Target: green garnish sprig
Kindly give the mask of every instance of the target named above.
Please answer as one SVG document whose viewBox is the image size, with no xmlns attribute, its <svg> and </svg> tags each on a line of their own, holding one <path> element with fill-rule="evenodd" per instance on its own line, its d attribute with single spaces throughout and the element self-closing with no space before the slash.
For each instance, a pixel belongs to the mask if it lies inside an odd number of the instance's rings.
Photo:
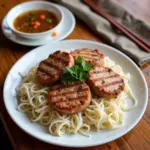
<svg viewBox="0 0 150 150">
<path fill-rule="evenodd" d="M 68 84 L 78 80 L 84 82 L 82 81 L 86 81 L 88 77 L 88 71 L 92 70 L 91 69 L 91 64 L 82 59 L 82 57 L 78 56 L 75 62 L 75 63 L 76 64 L 71 67 L 65 67 L 67 68 L 63 69 L 63 72 L 61 78 L 61 82 L 65 84 Z"/>
</svg>

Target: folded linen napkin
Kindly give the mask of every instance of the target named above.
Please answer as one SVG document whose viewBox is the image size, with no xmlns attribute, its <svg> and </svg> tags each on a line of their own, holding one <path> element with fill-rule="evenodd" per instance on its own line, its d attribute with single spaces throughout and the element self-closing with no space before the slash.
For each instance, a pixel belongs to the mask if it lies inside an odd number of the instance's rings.
<svg viewBox="0 0 150 150">
<path fill-rule="evenodd" d="M 141 66 L 150 61 L 150 53 L 148 53 L 139 48 L 135 43 L 119 32 L 104 18 L 92 11 L 89 6 L 85 4 L 80 0 L 53 0 L 56 2 L 63 5 L 71 10 L 77 17 L 85 22 L 89 27 L 113 46 L 117 48 L 126 54 L 134 60 L 137 64 Z M 116 1 L 112 0 L 93 0 L 93 2 L 95 2 L 98 7 L 105 11 L 119 22 L 127 27 L 143 38 L 144 38 L 145 41 L 150 42 L 150 25 L 136 18 L 132 15 Z"/>
</svg>

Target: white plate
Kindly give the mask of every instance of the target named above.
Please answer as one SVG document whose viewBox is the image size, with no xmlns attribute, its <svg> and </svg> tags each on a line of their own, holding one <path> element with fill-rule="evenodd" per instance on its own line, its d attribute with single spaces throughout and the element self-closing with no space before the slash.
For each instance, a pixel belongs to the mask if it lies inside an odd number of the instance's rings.
<svg viewBox="0 0 150 150">
<path fill-rule="evenodd" d="M 9 27 L 8 28 L 6 16 L 4 18 L 2 22 L 2 31 L 5 36 L 5 37 L 14 42 L 22 45 L 31 46 L 37 46 L 47 44 L 52 41 L 58 41 L 63 39 L 67 37 L 73 30 L 75 26 L 75 18 L 71 11 L 70 11 L 66 8 L 59 5 L 53 4 L 57 6 L 63 11 L 64 17 L 62 24 L 62 25 L 61 29 L 57 32 L 57 36 L 56 37 L 52 37 L 50 36 L 46 38 L 36 40 L 26 39 L 19 36 L 15 35 Z"/>
<path fill-rule="evenodd" d="M 122 136 L 131 130 L 139 121 L 143 115 L 147 105 L 148 99 L 148 91 L 146 82 L 141 71 L 132 60 L 122 53 L 115 49 L 106 45 L 95 42 L 80 40 L 69 40 L 67 41 L 53 42 L 43 46 L 37 48 L 29 52 L 20 59 L 16 63 L 9 72 L 4 85 L 4 100 L 6 108 L 9 114 L 17 125 L 26 132 L 36 138 L 45 142 L 63 146 L 76 147 L 85 147 L 98 145 L 106 143 L 116 139 Z M 131 111 L 125 112 L 125 122 L 123 126 L 117 129 L 109 130 L 103 130 L 99 132 L 91 132 L 92 137 L 85 137 L 79 134 L 73 135 L 64 135 L 60 137 L 53 136 L 48 133 L 47 128 L 40 125 L 36 123 L 31 123 L 29 119 L 25 114 L 20 112 L 16 110 L 17 106 L 17 102 L 15 89 L 19 84 L 21 80 L 20 76 L 18 74 L 19 71 L 23 74 L 27 73 L 30 68 L 44 59 L 51 53 L 59 49 L 62 50 L 72 50 L 79 48 L 99 48 L 101 52 L 105 55 L 109 57 L 122 67 L 125 73 L 129 72 L 131 75 L 130 87 L 131 87 L 135 96 L 138 101 L 137 107 Z"/>
</svg>

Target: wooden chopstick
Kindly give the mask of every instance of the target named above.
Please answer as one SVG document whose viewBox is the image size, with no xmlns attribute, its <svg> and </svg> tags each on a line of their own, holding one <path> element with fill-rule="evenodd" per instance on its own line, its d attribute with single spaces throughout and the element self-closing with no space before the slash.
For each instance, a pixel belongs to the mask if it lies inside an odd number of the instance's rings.
<svg viewBox="0 0 150 150">
<path fill-rule="evenodd" d="M 121 24 L 119 23 L 110 16 L 105 12 L 100 9 L 90 0 L 83 0 L 86 4 L 90 6 L 94 11 L 102 16 L 106 19 L 113 25 L 118 28 L 121 32 L 133 41 L 145 51 L 148 52 L 150 52 L 150 45 L 146 42 L 144 41 L 134 33 Z"/>
<path fill-rule="evenodd" d="M 126 32 L 129 32 L 131 34 L 141 42 L 149 48 L 150 48 L 150 44 L 145 41 L 133 32 L 121 24 L 119 24 L 120 26 L 126 30 L 128 31 Z"/>
</svg>

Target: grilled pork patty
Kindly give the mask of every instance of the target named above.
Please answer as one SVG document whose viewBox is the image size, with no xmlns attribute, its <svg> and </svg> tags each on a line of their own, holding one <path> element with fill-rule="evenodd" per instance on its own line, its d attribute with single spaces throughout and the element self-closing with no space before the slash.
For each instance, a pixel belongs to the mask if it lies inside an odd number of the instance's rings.
<svg viewBox="0 0 150 150">
<path fill-rule="evenodd" d="M 58 80 L 59 80 L 62 70 L 63 69 L 66 67 L 70 67 L 74 64 L 74 60 L 71 54 L 67 52 L 59 51 L 54 52 L 56 53 L 50 54 L 48 58 L 40 62 L 40 63 L 37 69 L 36 76 L 39 81 L 44 84 L 51 84 L 57 81 Z"/>
<path fill-rule="evenodd" d="M 113 98 L 117 97 L 117 95 L 124 89 L 125 83 L 124 85 L 124 81 L 125 80 L 121 79 L 120 75 L 116 73 L 111 69 L 103 67 L 95 66 L 94 68 L 89 71 L 89 75 L 88 82 L 91 88 L 95 94 L 95 95 L 106 98 Z"/>
<path fill-rule="evenodd" d="M 77 49 L 71 52 L 71 54 L 74 58 L 75 59 L 79 56 L 81 57 L 86 61 L 90 63 L 94 66 L 96 65 L 101 66 L 105 65 L 104 64 L 104 55 L 101 53 L 100 52 L 98 49 L 93 49 L 93 50 L 88 48 L 85 48 L 81 49 Z"/>
<path fill-rule="evenodd" d="M 80 112 L 86 107 L 90 104 L 91 100 L 91 94 L 89 86 L 84 82 L 77 81 L 67 85 L 65 84 L 61 84 L 55 85 L 50 88 L 49 95 L 49 101 L 54 107 L 54 108 L 60 112 L 68 114 L 71 114 Z"/>
</svg>

